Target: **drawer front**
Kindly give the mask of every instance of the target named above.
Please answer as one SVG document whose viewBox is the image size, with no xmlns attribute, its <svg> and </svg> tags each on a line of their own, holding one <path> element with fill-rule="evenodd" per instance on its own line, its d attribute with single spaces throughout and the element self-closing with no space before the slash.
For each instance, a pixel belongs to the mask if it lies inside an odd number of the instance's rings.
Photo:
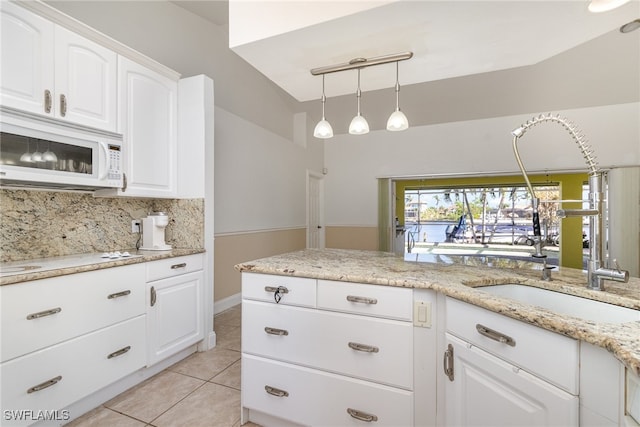
<svg viewBox="0 0 640 427">
<path fill-rule="evenodd" d="M 361 284 L 336 281 L 318 280 L 318 308 L 351 313 L 402 320 L 411 321 L 413 309 L 412 289 L 387 286 Z"/>
<path fill-rule="evenodd" d="M 409 390 L 413 389 L 413 328 L 411 323 L 339 313 L 272 304 L 243 300 L 242 321 L 243 328 L 242 345 L 243 352 L 290 362 L 359 378 Z"/>
<path fill-rule="evenodd" d="M 58 410 L 145 366 L 145 316 L 140 316 L 118 324 L 10 361 L 0 364 L 0 370 L 2 398 L 2 411 L 23 410 Z"/>
<path fill-rule="evenodd" d="M 247 299 L 258 300 L 276 304 L 276 298 L 278 298 L 281 305 L 292 305 L 316 307 L 316 280 L 314 279 L 253 273 L 248 273 L 242 272 L 242 297 Z M 276 297 L 276 289 L 278 294 Z"/>
<path fill-rule="evenodd" d="M 447 331 L 539 377 L 574 395 L 578 395 L 579 373 L 579 343 L 575 340 L 507 317 L 451 298 L 446 298 L 446 325 Z M 510 337 L 515 341 L 514 347 L 499 341 L 499 336 L 491 331 Z M 488 337 L 479 332 L 477 325 L 484 327 L 484 331 L 495 338 Z"/>
<path fill-rule="evenodd" d="M 126 266 L 69 275 L 5 286 L 0 287 L 1 317 L 2 327 L 1 347 L 2 362 L 60 342 L 119 322 L 145 313 L 145 303 L 144 264 Z"/>
<path fill-rule="evenodd" d="M 158 280 L 196 271 L 203 269 L 204 259 L 204 254 L 195 254 L 188 256 L 169 258 L 146 263 L 147 282 Z"/>
<path fill-rule="evenodd" d="M 242 406 L 251 410 L 255 410 L 305 425 L 324 426 L 359 426 L 366 425 L 368 416 L 376 416 L 377 420 L 370 420 L 371 425 L 382 426 L 413 426 L 413 393 L 406 391 L 306 368 L 243 354 L 242 361 Z M 363 420 L 357 419 L 350 415 L 348 410 Z"/>
</svg>

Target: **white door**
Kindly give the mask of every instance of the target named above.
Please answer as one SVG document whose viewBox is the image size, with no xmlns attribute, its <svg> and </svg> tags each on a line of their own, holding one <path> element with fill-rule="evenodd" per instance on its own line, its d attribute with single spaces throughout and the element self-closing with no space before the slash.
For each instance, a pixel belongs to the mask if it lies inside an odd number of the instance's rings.
<svg viewBox="0 0 640 427">
<path fill-rule="evenodd" d="M 202 309 L 203 271 L 198 271 L 148 283 L 148 297 L 150 298 L 146 316 L 148 344 L 147 361 L 150 366 L 201 340 L 204 335 Z"/>
<path fill-rule="evenodd" d="M 54 88 L 54 60 L 53 56 L 54 34 L 54 24 L 8 1 L 0 1 L 1 27 L 1 35 L 0 62 L 1 66 L 0 81 L 0 103 L 4 106 L 8 106 L 39 114 L 48 114 L 53 115 L 52 106 L 52 100 Z M 45 97 L 49 97 L 49 107 L 45 106 Z M 49 95 L 44 95 L 47 90 Z"/>
<path fill-rule="evenodd" d="M 445 386 L 445 409 L 446 425 L 465 427 L 470 426 L 491 426 L 495 427 L 520 426 L 578 426 L 578 397 L 567 393 L 512 365 L 466 342 L 446 333 L 446 343 L 453 356 L 447 363 L 452 372 L 450 378 L 444 377 Z"/>
<path fill-rule="evenodd" d="M 54 99 L 56 116 L 69 121 L 110 131 L 116 131 L 117 119 L 116 115 L 117 105 L 117 54 L 112 51 L 57 25 L 55 29 L 56 95 Z"/>
<path fill-rule="evenodd" d="M 119 83 L 120 95 L 119 124 L 118 131 L 124 135 L 124 146 L 125 172 L 127 176 L 127 188 L 122 195 L 149 197 L 172 197 L 176 195 L 177 181 L 177 146 L 177 82 L 159 74 L 125 58 L 119 57 Z"/>
<path fill-rule="evenodd" d="M 325 234 L 322 214 L 323 202 L 323 183 L 322 176 L 308 172 L 308 187 L 307 196 L 308 200 L 307 207 L 307 248 L 324 248 L 325 244 Z"/>
</svg>

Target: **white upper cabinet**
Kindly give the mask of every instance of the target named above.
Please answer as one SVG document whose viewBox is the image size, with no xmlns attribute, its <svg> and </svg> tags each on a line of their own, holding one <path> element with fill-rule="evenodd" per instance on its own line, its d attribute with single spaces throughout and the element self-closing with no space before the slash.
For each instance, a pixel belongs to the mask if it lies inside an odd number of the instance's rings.
<svg viewBox="0 0 640 427">
<path fill-rule="evenodd" d="M 64 28 L 56 26 L 55 31 L 55 90 L 56 94 L 54 109 L 56 116 L 76 123 L 111 131 L 116 131 L 117 91 L 117 54 L 110 50 L 86 39 Z"/>
<path fill-rule="evenodd" d="M 0 3 L 1 25 L 1 45 L 0 104 L 39 114 L 52 114 L 52 92 L 54 85 L 54 24 L 9 2 L 4 1 Z M 45 108 L 46 90 L 50 92 L 48 102 L 50 106 Z"/>
<path fill-rule="evenodd" d="M 177 187 L 177 159 L 176 155 L 177 135 L 177 81 L 158 73 L 120 55 L 118 62 L 118 82 L 120 90 L 120 102 L 118 126 L 118 132 L 123 134 L 123 162 L 126 184 L 124 189 L 112 190 L 101 190 L 98 194 L 118 193 L 111 195 L 126 196 L 166 198 L 176 197 Z"/>
<path fill-rule="evenodd" d="M 117 91 L 117 57 L 116 53 L 45 19 L 10 2 L 1 2 L 2 12 L 2 74 L 0 92 L 0 101 L 3 105 L 108 131 L 116 131 Z"/>
</svg>

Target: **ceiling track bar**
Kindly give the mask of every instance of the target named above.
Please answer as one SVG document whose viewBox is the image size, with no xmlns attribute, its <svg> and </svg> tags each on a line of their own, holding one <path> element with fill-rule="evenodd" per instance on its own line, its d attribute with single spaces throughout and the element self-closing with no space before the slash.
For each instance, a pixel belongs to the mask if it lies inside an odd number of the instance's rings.
<svg viewBox="0 0 640 427">
<path fill-rule="evenodd" d="M 392 54 L 369 58 L 355 58 L 346 63 L 335 65 L 316 68 L 310 70 L 311 74 L 315 76 L 317 75 L 321 75 L 353 69 L 359 69 L 371 66 L 380 65 L 393 62 L 397 62 L 409 59 L 413 56 L 413 52 L 404 52 L 402 53 Z"/>
</svg>

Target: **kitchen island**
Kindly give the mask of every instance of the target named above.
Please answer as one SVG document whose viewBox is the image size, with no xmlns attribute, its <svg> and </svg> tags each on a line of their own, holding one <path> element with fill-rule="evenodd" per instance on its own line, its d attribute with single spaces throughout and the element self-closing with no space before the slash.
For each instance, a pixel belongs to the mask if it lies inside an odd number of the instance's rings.
<svg viewBox="0 0 640 427">
<path fill-rule="evenodd" d="M 591 347 L 601 351 L 630 375 L 637 377 L 640 373 L 640 321 L 618 323 L 596 322 L 566 315 L 539 307 L 483 292 L 482 287 L 504 284 L 518 284 L 555 291 L 640 311 L 640 280 L 633 277 L 625 284 L 608 282 L 605 293 L 585 288 L 586 276 L 582 271 L 563 268 L 553 272 L 553 281 L 541 281 L 541 265 L 524 261 L 496 262 L 491 265 L 479 266 L 475 258 L 471 263 L 467 257 L 451 257 L 455 261 L 447 263 L 412 262 L 393 254 L 380 252 L 330 249 L 310 249 L 238 264 L 235 268 L 243 273 L 243 320 L 250 319 L 253 311 L 268 310 L 267 303 L 281 310 L 273 319 L 298 315 L 297 309 L 284 313 L 288 308 L 283 305 L 287 298 L 294 298 L 294 292 L 286 295 L 288 285 L 264 286 L 272 291 L 270 298 L 259 295 L 263 283 L 279 283 L 280 279 L 301 279 L 307 282 L 291 282 L 309 296 L 307 301 L 289 303 L 295 306 L 308 306 L 310 317 L 323 310 L 331 322 L 335 312 L 350 312 L 321 302 L 321 293 L 333 292 L 341 287 L 358 286 L 368 289 L 405 289 L 415 295 L 406 320 L 409 325 L 418 326 L 417 320 L 426 320 L 427 328 L 431 327 L 431 312 L 440 314 L 433 316 L 433 345 L 425 346 L 433 359 L 440 363 L 446 335 L 456 332 L 450 317 L 463 301 L 462 317 L 479 307 L 491 315 L 499 314 L 498 325 L 511 322 L 547 333 L 549 337 L 560 337 L 574 346 L 573 368 L 576 372 L 566 385 L 551 374 L 542 373 L 541 377 L 566 391 L 576 399 L 565 422 L 582 426 L 583 406 L 588 404 L 588 378 L 585 372 L 579 372 L 578 366 L 589 366 Z M 266 354 L 250 342 L 255 342 L 251 331 L 243 329 L 243 354 L 247 359 L 248 367 L 271 360 L 279 366 L 284 360 L 296 369 L 317 368 L 322 375 L 326 372 L 339 373 L 339 368 L 330 366 L 318 368 L 313 363 L 302 360 L 288 360 L 289 356 L 271 352 L 274 340 L 282 340 L 290 331 L 285 328 L 269 328 Z M 415 364 L 413 371 L 417 378 L 407 386 L 402 381 L 371 379 L 373 383 L 395 386 L 394 392 L 412 391 L 416 392 L 415 409 L 424 404 L 418 402 L 417 395 L 421 382 L 417 377 L 419 370 Z M 540 341 L 538 360 L 548 359 L 557 365 L 553 349 L 545 349 L 547 341 Z M 420 345 L 415 333 L 427 334 L 414 326 L 414 360 L 423 358 L 418 352 Z M 352 418 L 367 419 L 371 413 L 355 411 L 355 415 L 347 410 Z M 243 383 L 243 402 L 249 402 L 249 410 L 253 400 Z M 514 362 L 514 372 L 520 370 L 517 357 L 507 354 L 504 359 Z M 402 316 L 372 313 L 372 318 L 385 317 L 402 320 Z M 363 350 L 377 355 L 377 347 L 365 346 Z M 290 419 L 295 423 L 305 423 L 303 418 L 296 418 L 294 413 Z M 370 379 L 357 373 L 345 375 L 361 379 Z M 516 348 L 522 349 L 528 340 L 521 340 Z M 428 381 L 439 382 L 434 371 Z M 419 311 L 418 303 L 427 305 L 426 311 Z M 580 418 L 576 413 L 580 395 Z M 580 390 L 578 375 L 584 384 Z M 276 387 L 276 394 L 285 392 Z M 269 280 L 274 274 L 279 280 Z M 536 373 L 538 368 L 534 367 L 529 370 Z M 417 414 L 414 421 L 418 424 Z"/>
</svg>

